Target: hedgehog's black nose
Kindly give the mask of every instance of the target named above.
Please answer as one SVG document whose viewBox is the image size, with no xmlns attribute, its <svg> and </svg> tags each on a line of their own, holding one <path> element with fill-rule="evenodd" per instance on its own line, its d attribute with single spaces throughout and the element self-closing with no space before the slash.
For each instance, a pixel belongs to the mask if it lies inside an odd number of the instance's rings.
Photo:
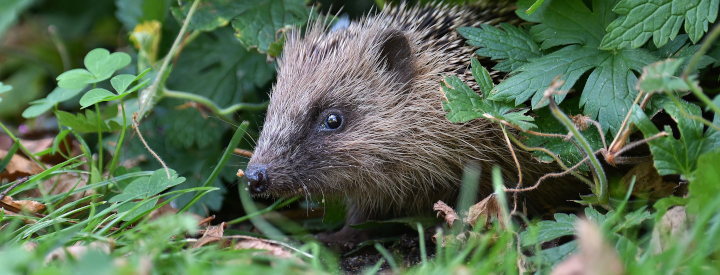
<svg viewBox="0 0 720 275">
<path fill-rule="evenodd" d="M 249 191 L 253 194 L 259 194 L 264 192 L 267 190 L 269 181 L 266 170 L 267 166 L 264 164 L 253 164 L 248 166 L 245 172 L 246 177 L 249 183 Z"/>
</svg>

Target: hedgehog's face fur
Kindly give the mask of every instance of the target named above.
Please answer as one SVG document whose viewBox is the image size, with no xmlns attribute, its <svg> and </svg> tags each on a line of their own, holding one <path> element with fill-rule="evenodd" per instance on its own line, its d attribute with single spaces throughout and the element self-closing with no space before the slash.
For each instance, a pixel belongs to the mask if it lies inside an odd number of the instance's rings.
<svg viewBox="0 0 720 275">
<path fill-rule="evenodd" d="M 413 75 L 413 54 L 407 37 L 400 31 L 385 31 L 381 33 L 359 35 L 350 28 L 321 35 L 309 33 L 303 38 L 291 35 L 279 64 L 278 80 L 272 92 L 264 127 L 249 166 L 265 165 L 267 186 L 255 191 L 272 195 L 283 195 L 309 193 L 335 193 L 354 192 L 364 184 L 375 182 L 391 164 L 384 156 L 401 153 L 395 151 L 399 125 L 406 123 L 402 116 Z M 358 35 L 364 37 L 347 38 Z"/>
</svg>

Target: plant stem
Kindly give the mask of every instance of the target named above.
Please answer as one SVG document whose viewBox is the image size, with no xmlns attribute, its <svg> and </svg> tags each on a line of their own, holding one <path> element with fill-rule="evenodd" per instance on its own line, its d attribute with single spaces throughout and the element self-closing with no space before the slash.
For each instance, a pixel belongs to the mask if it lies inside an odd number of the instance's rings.
<svg viewBox="0 0 720 275">
<path fill-rule="evenodd" d="M 18 144 L 20 150 L 26 155 L 43 169 L 47 169 L 47 167 L 41 162 L 23 145 L 22 144 L 19 139 L 0 121 L 0 129 L 1 127 L 11 139 L 17 144 Z"/>
<path fill-rule="evenodd" d="M 165 74 L 170 62 L 174 57 L 187 30 L 189 24 L 201 0 L 195 0 L 191 6 L 180 30 L 167 54 L 164 58 L 161 66 L 152 84 L 141 92 L 139 98 L 139 103 L 140 107 L 138 113 L 138 120 L 142 119 L 147 111 L 154 105 L 155 99 L 159 89 L 164 86 L 162 82 L 166 80 Z"/>
<path fill-rule="evenodd" d="M 102 127 L 102 120 L 100 111 L 99 106 L 99 104 L 95 103 L 94 105 L 97 116 L 98 142 L 98 170 L 102 175 L 103 167 L 103 148 Z"/>
<path fill-rule="evenodd" d="M 573 138 L 577 140 L 580 146 L 589 158 L 590 163 L 593 169 L 596 180 L 595 193 L 598 196 L 600 203 L 607 203 L 607 192 L 608 186 L 607 179 L 601 164 L 595 155 L 588 141 L 575 126 L 569 117 L 559 109 L 552 96 L 549 96 L 550 104 L 550 108 L 553 115 L 573 134 Z"/>
<path fill-rule="evenodd" d="M 123 144 L 126 132 L 127 124 L 127 120 L 124 105 L 124 100 L 121 99 L 120 104 L 122 115 L 122 120 L 123 124 L 120 135 L 116 143 L 116 147 L 109 167 L 109 175 L 112 176 L 117 165 L 119 158 L 120 154 L 120 150 Z"/>
<path fill-rule="evenodd" d="M 706 37 L 703 43 L 700 48 L 691 58 L 687 65 L 683 71 L 681 77 L 687 81 L 689 75 L 690 75 L 706 52 L 709 50 L 712 45 L 712 42 L 717 39 L 720 35 L 720 24 L 716 24 L 716 25 L 710 32 Z"/>
<path fill-rule="evenodd" d="M 200 103 L 207 107 L 214 113 L 225 118 L 226 118 L 233 113 L 240 110 L 249 110 L 253 111 L 262 110 L 266 108 L 269 102 L 255 103 L 237 103 L 227 107 L 223 108 L 219 106 L 214 102 L 210 99 L 204 96 L 192 93 L 186 92 L 167 89 L 163 89 L 162 96 L 181 99 L 184 99 Z"/>
</svg>

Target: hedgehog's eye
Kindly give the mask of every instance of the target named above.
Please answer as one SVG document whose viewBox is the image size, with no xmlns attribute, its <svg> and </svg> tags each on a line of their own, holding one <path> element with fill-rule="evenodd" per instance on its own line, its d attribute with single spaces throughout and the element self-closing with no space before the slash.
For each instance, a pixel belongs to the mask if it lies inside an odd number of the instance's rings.
<svg viewBox="0 0 720 275">
<path fill-rule="evenodd" d="M 342 120 L 342 115 L 334 113 L 329 113 L 326 117 L 323 123 L 323 128 L 327 129 L 328 130 L 334 130 L 340 128 L 341 125 L 342 127 L 343 118 Z"/>
</svg>

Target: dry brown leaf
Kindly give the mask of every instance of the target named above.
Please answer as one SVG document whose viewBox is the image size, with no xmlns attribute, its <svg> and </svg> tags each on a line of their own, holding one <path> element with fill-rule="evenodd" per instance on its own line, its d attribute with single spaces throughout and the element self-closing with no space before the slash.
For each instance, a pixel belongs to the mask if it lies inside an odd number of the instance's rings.
<svg viewBox="0 0 720 275">
<path fill-rule="evenodd" d="M 479 220 L 482 222 L 481 226 L 485 227 L 489 225 L 492 219 L 493 218 L 498 219 L 501 214 L 501 209 L 496 197 L 493 193 L 478 203 L 470 207 L 468 211 L 468 214 L 464 221 L 471 226 L 475 227 Z"/>
<path fill-rule="evenodd" d="M 664 181 L 662 176 L 659 175 L 652 162 L 646 162 L 638 164 L 634 167 L 623 176 L 621 180 L 622 185 L 626 187 L 620 189 L 625 190 L 629 189 L 633 176 L 635 176 L 635 184 L 632 192 L 634 196 L 641 198 L 652 199 L 657 199 L 666 197 L 673 194 L 678 186 L 678 183 L 668 182 Z"/>
<path fill-rule="evenodd" d="M 98 241 L 88 244 L 81 244 L 77 243 L 71 246 L 67 247 L 60 247 L 55 249 L 48 254 L 45 259 L 45 264 L 55 260 L 66 261 L 68 257 L 73 257 L 71 258 L 77 259 L 83 256 L 87 251 L 91 250 L 95 250 L 103 252 L 109 254 L 113 247 L 114 247 L 114 243 L 110 242 L 103 242 Z"/>
<path fill-rule="evenodd" d="M 605 242 L 599 227 L 591 221 L 584 219 L 579 219 L 575 226 L 578 244 L 578 252 L 572 255 L 556 266 L 553 270 L 551 274 L 556 275 L 607 275 L 624 274 L 624 267 L 615 249 Z"/>
<path fill-rule="evenodd" d="M 28 200 L 15 200 L 9 196 L 5 196 L 1 201 L 5 204 L 9 206 L 14 208 L 13 210 L 9 209 L 4 209 L 6 213 L 15 211 L 15 209 L 25 212 L 32 213 L 40 213 L 45 209 L 45 205 L 39 202 Z M 20 213 L 13 213 L 16 214 Z M 8 214 L 14 214 L 10 213 Z"/>
<path fill-rule="evenodd" d="M 651 244 L 655 253 L 660 253 L 666 250 L 667 243 L 674 238 L 678 238 L 687 233 L 689 229 L 688 218 L 685 207 L 681 206 L 675 206 L 677 207 L 670 208 L 662 217 L 654 228 L 652 233 Z"/>
<path fill-rule="evenodd" d="M 446 223 L 450 226 L 452 226 L 455 220 L 458 220 L 459 218 L 456 211 L 451 207 L 442 201 L 438 201 L 433 205 L 433 209 L 434 211 L 438 211 L 437 215 L 438 217 L 443 216 L 444 219 Z"/>
<path fill-rule="evenodd" d="M 33 175 L 37 174 L 43 171 L 43 169 L 35 163 L 31 161 L 17 153 L 12 156 L 10 161 L 6 167 L 4 171 L 0 172 L 0 180 L 6 179 L 8 181 L 14 181 L 19 178 Z M 8 152 L 0 149 L 0 159 L 3 159 L 7 156 Z"/>
<path fill-rule="evenodd" d="M 224 222 L 219 225 L 213 226 L 208 226 L 204 232 L 202 237 L 198 241 L 194 243 L 192 247 L 195 248 L 201 247 L 211 243 L 219 242 L 224 240 L 224 228 L 226 227 L 226 223 Z M 226 245 L 222 245 L 223 247 Z"/>
<path fill-rule="evenodd" d="M 267 240 L 245 236 L 232 236 L 235 237 L 242 237 L 243 240 L 240 241 L 235 244 L 234 248 L 239 250 L 242 249 L 252 249 L 265 250 L 265 253 L 276 257 L 283 258 L 292 258 L 292 253 L 287 250 L 283 247 L 268 240 Z"/>
</svg>

